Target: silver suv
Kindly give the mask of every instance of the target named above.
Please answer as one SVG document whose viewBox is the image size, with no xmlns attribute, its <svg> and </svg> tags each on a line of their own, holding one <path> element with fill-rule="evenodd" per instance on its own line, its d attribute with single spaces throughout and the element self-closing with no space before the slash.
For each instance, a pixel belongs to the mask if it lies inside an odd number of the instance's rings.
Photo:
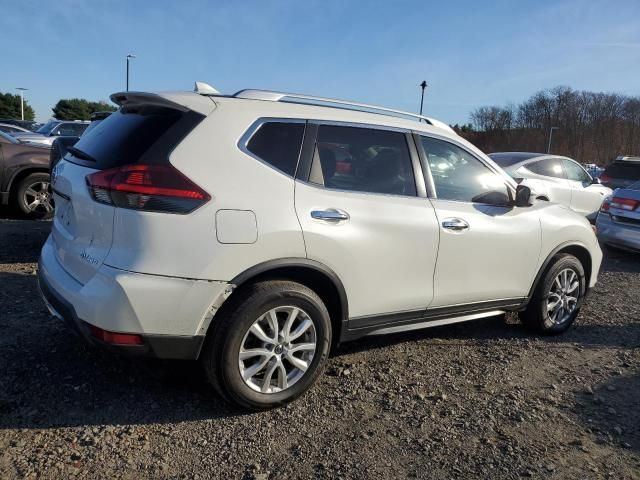
<svg viewBox="0 0 640 480">
<path fill-rule="evenodd" d="M 195 92 L 163 93 L 121 92 L 111 97 L 121 108 L 77 142 L 52 172 L 56 211 L 51 235 L 43 247 L 39 267 L 40 287 L 50 310 L 93 343 L 122 351 L 166 358 L 201 359 L 212 383 L 225 398 L 249 408 L 266 408 L 286 404 L 307 390 L 321 374 L 332 345 L 362 337 L 465 321 L 517 311 L 527 326 L 541 333 L 561 333 L 575 321 L 587 291 L 596 283 L 602 255 L 589 221 L 561 205 L 532 200 L 528 187 L 519 185 L 484 154 L 437 120 L 374 106 L 307 96 L 246 89 L 228 97 L 200 84 Z"/>
</svg>

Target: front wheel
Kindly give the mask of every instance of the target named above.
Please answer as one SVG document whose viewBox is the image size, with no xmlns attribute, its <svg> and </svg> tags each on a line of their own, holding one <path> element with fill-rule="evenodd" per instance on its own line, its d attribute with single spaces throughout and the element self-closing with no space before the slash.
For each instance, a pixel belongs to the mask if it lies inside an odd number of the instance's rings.
<svg viewBox="0 0 640 480">
<path fill-rule="evenodd" d="M 579 313 L 585 294 L 585 276 L 582 264 L 575 256 L 568 254 L 559 254 L 554 257 L 537 285 L 532 298 L 525 311 L 519 314 L 522 321 L 529 328 L 542 334 L 554 334 L 564 332 L 572 325 Z"/>
<path fill-rule="evenodd" d="M 249 409 L 264 409 L 284 405 L 307 391 L 321 374 L 327 360 L 331 342 L 331 325 L 328 311 L 319 296 L 306 286 L 291 281 L 276 280 L 261 282 L 244 287 L 236 293 L 214 318 L 213 330 L 207 340 L 202 358 L 207 375 L 212 384 L 225 399 Z"/>
</svg>

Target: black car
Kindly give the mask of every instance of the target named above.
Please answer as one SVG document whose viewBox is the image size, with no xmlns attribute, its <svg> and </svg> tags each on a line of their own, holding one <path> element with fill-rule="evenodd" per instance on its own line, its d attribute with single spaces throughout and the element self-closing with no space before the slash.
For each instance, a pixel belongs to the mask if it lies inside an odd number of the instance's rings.
<svg viewBox="0 0 640 480">
<path fill-rule="evenodd" d="M 640 157 L 628 157 L 619 157 L 605 169 L 600 178 L 601 183 L 610 188 L 614 189 L 627 187 L 640 179 Z"/>
</svg>

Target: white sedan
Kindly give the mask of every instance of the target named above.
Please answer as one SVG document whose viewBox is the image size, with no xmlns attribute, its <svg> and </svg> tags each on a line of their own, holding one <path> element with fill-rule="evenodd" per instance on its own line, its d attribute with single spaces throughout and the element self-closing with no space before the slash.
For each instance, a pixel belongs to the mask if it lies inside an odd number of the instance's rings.
<svg viewBox="0 0 640 480">
<path fill-rule="evenodd" d="M 571 158 L 547 154 L 520 152 L 502 152 L 489 154 L 489 157 L 517 181 L 524 180 L 538 198 L 565 205 L 593 221 L 596 217 L 604 199 L 612 193 L 611 189 L 600 184 L 599 180 L 594 178 L 577 162 Z"/>
</svg>

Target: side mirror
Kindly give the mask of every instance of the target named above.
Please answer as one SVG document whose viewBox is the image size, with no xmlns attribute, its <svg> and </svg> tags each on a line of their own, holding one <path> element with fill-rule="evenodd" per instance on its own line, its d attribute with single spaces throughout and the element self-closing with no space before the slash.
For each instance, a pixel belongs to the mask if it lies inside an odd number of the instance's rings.
<svg viewBox="0 0 640 480">
<path fill-rule="evenodd" d="M 530 205 L 531 189 L 525 185 L 519 184 L 516 189 L 515 202 L 515 207 L 526 207 Z"/>
<path fill-rule="evenodd" d="M 602 184 L 601 180 L 599 179 L 601 178 L 592 178 L 591 184 L 599 185 Z"/>
</svg>

